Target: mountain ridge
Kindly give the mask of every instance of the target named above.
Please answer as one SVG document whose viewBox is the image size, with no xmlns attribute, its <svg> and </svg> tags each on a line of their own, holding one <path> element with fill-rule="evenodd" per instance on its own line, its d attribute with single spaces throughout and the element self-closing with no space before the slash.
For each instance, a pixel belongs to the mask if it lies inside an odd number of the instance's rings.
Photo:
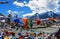
<svg viewBox="0 0 60 39">
<path fill-rule="evenodd" d="M 41 14 L 37 13 L 31 16 L 26 16 L 26 18 L 28 18 L 31 19 L 29 18 L 34 19 L 44 19 L 52 17 L 54 18 L 59 17 L 60 19 L 60 15 L 55 13 L 51 11 L 47 12 Z"/>
</svg>

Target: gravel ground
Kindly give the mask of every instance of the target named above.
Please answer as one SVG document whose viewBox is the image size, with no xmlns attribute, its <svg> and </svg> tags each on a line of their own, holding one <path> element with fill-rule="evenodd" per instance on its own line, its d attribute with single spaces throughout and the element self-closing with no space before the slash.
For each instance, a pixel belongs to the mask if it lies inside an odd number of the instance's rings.
<svg viewBox="0 0 60 39">
<path fill-rule="evenodd" d="M 31 32 L 31 30 L 35 32 L 40 32 L 41 31 L 48 32 L 52 32 L 52 33 L 57 31 L 60 27 L 58 25 L 57 28 L 54 24 L 53 26 L 44 28 L 42 28 L 30 29 L 28 31 Z M 16 29 L 12 29 L 12 31 L 17 32 L 21 31 L 19 30 L 16 31 Z M 7 30 L 10 31 L 11 31 L 11 27 L 10 29 L 9 26 Z M 5 30 L 4 28 L 1 29 L 0 27 L 0 31 L 3 30 Z M 22 32 L 27 32 L 26 30 L 22 30 Z"/>
<path fill-rule="evenodd" d="M 25 32 L 29 32 L 29 34 L 32 30 L 33 31 L 37 33 L 40 33 L 38 32 L 42 31 L 50 33 L 53 33 L 57 31 L 58 31 L 59 27 L 57 25 L 57 28 L 54 24 L 52 28 L 52 26 L 50 27 L 42 28 L 30 29 L 27 31 L 26 30 L 22 30 L 22 33 L 24 36 Z M 13 32 L 19 33 L 20 31 L 21 30 L 12 29 Z M 0 31 L 3 30 L 5 29 L 3 28 L 1 29 L 0 27 Z M 9 30 L 9 27 L 8 27 L 8 31 L 12 31 L 10 30 L 11 28 Z M 16 33 L 16 37 L 20 37 L 17 35 Z M 54 28 L 54 26 L 55 26 L 55 27 Z"/>
</svg>

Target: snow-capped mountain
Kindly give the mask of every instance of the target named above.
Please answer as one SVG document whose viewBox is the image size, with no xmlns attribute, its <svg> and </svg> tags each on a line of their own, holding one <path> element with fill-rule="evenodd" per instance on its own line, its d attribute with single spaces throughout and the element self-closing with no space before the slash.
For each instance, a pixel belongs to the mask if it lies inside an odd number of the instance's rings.
<svg viewBox="0 0 60 39">
<path fill-rule="evenodd" d="M 37 13 L 31 16 L 25 16 L 28 18 L 35 19 L 39 18 L 40 19 L 45 19 L 50 17 L 57 18 L 55 17 L 60 17 L 60 15 L 55 13 L 51 11 L 47 12 L 46 12 L 42 14 Z"/>
</svg>

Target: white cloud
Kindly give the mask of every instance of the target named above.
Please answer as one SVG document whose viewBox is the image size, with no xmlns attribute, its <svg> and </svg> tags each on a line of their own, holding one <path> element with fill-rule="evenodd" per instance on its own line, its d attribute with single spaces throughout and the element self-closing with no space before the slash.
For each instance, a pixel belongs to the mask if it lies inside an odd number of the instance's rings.
<svg viewBox="0 0 60 39">
<path fill-rule="evenodd" d="M 19 12 L 17 11 L 13 11 L 10 13 L 15 14 L 19 14 Z"/>
<path fill-rule="evenodd" d="M 13 4 L 17 6 L 24 6 L 24 4 L 22 3 L 18 3 L 20 2 L 15 1 Z"/>
<path fill-rule="evenodd" d="M 27 6 L 31 8 L 31 10 L 35 10 L 36 12 L 40 12 L 40 11 L 42 12 L 43 11 L 43 12 L 47 10 L 48 11 L 48 9 L 50 10 L 47 6 L 47 5 L 49 1 L 50 3 L 53 3 L 54 5 L 55 1 L 57 1 L 57 0 L 31 0 L 31 1 L 30 0 L 28 4 L 24 1 L 24 3 L 18 2 L 16 1 L 13 4 L 17 6 Z M 25 3 L 25 4 L 24 3 Z M 38 9 L 37 9 L 38 8 Z"/>
<path fill-rule="evenodd" d="M 23 14 L 23 17 L 35 15 L 33 14 L 37 13 L 33 11 L 33 12 L 29 14 L 30 13 L 26 14 Z"/>
<path fill-rule="evenodd" d="M 6 11 L 9 13 L 11 13 L 11 10 Z"/>
<path fill-rule="evenodd" d="M 8 10 L 7 12 L 11 14 L 13 17 L 17 14 L 17 15 L 22 13 L 18 11 L 16 11 Z"/>
<path fill-rule="evenodd" d="M 36 13 L 39 13 L 39 14 L 43 12 L 50 11 L 50 10 L 53 11 L 53 10 L 46 6 L 49 5 L 48 3 L 52 3 L 55 6 L 54 8 L 56 9 L 57 6 L 56 2 L 57 3 L 57 0 L 31 0 L 31 1 L 29 1 L 29 3 L 27 5 L 26 2 L 24 1 L 24 3 L 21 3 L 16 1 L 13 4 L 17 6 L 22 6 L 23 7 L 23 6 L 27 6 L 30 7 L 31 10 L 32 10 L 32 13 L 31 14 L 26 14 L 22 16 L 28 16 L 28 15 L 32 15 Z M 34 12 L 36 12 L 34 13 Z M 24 4 L 25 3 L 25 4 Z"/>
<path fill-rule="evenodd" d="M 33 1 L 29 1 L 29 3 L 24 5 L 25 2 L 26 4 L 25 0 L 24 3 L 22 3 L 15 1 L 13 4 L 17 6 L 26 6 L 30 7 L 30 9 L 36 12 L 41 12 L 46 10 L 42 8 L 44 7 L 45 9 L 47 2 L 46 4 L 46 0 L 37 0 L 39 1 L 35 0 L 31 0 Z M 39 9 L 39 10 L 38 11 L 38 9 Z"/>
<path fill-rule="evenodd" d="M 7 12 L 11 14 L 15 13 L 16 14 L 20 13 L 18 11 L 14 11 L 8 10 Z"/>
</svg>

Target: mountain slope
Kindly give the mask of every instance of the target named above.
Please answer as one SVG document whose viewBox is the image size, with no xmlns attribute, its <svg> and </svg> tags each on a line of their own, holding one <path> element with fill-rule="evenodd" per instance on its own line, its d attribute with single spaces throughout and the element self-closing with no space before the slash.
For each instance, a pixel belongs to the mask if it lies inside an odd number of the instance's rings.
<svg viewBox="0 0 60 39">
<path fill-rule="evenodd" d="M 51 11 L 47 12 L 46 12 L 42 14 L 37 13 L 32 16 L 26 16 L 30 19 L 31 17 L 31 19 L 35 19 L 40 18 L 38 19 L 43 19 L 51 17 L 56 18 L 56 17 L 60 17 L 60 15 L 55 13 Z"/>
</svg>

